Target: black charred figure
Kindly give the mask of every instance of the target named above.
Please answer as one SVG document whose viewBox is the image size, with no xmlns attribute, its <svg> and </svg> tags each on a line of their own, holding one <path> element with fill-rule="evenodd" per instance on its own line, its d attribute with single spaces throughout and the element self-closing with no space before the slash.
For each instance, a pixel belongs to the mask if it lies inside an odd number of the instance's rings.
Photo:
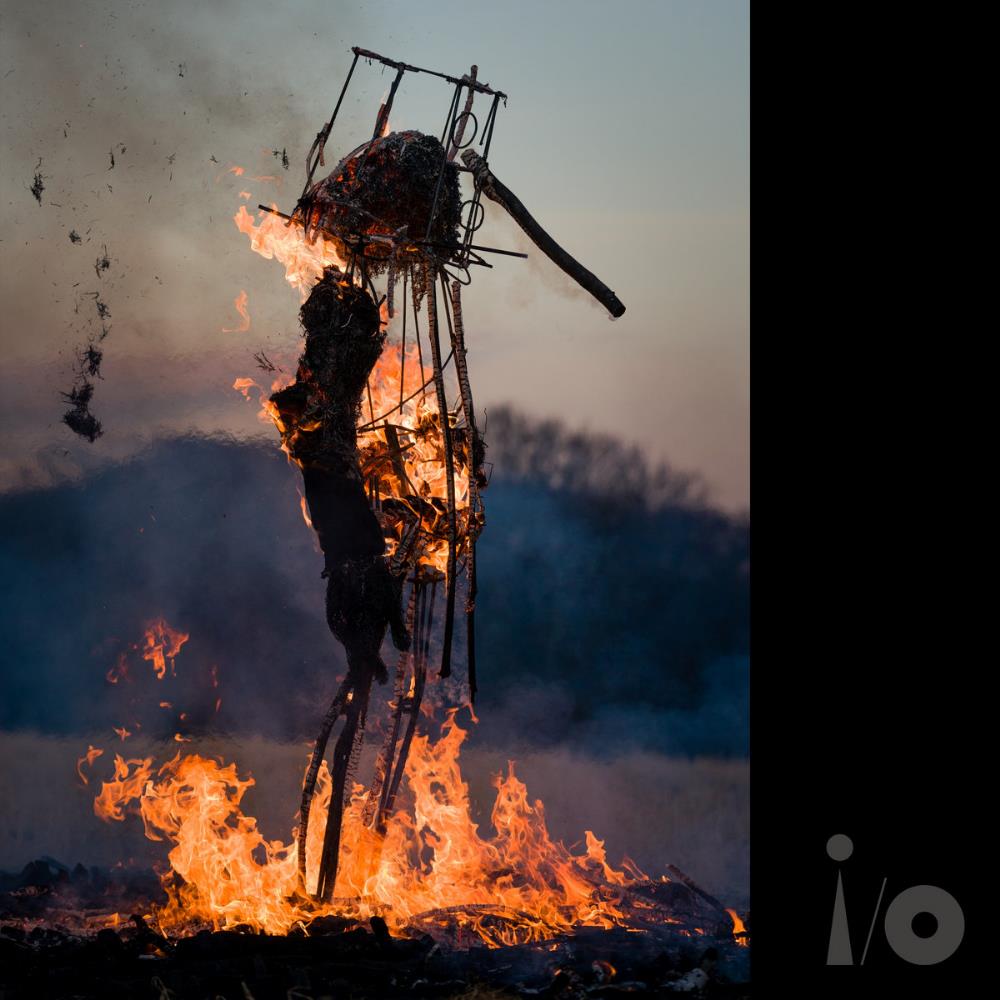
<svg viewBox="0 0 1000 1000">
<path fill-rule="evenodd" d="M 363 391 L 382 350 L 386 334 L 380 330 L 379 310 L 369 294 L 350 283 L 339 269 L 329 266 L 299 313 L 305 332 L 305 346 L 293 384 L 270 396 L 277 410 L 283 443 L 302 471 L 309 512 L 325 558 L 324 576 L 328 579 L 326 610 L 329 628 L 345 648 L 350 672 L 370 672 L 383 683 L 388 672 L 379 652 L 388 626 L 397 649 L 407 649 L 409 642 L 400 607 L 402 578 L 393 578 L 386 563 L 383 532 L 365 494 L 358 461 L 356 429 Z"/>
</svg>

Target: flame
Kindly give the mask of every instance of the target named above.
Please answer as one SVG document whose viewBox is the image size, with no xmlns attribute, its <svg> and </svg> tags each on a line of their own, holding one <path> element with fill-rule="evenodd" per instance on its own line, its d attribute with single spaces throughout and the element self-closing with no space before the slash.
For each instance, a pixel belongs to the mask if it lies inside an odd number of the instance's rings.
<svg viewBox="0 0 1000 1000">
<path fill-rule="evenodd" d="M 367 790 L 356 784 L 345 812 L 341 860 L 334 904 L 322 906 L 304 898 L 299 889 L 294 837 L 286 843 L 264 838 L 254 817 L 243 814 L 240 803 L 255 779 L 240 777 L 235 764 L 180 752 L 153 774 L 151 758 L 126 761 L 116 754 L 114 777 L 95 799 L 95 813 L 104 819 L 122 821 L 128 812 L 141 815 L 147 838 L 171 842 L 170 872 L 163 879 L 169 902 L 156 914 L 162 927 L 183 930 L 201 922 L 222 928 L 244 925 L 278 935 L 323 912 L 363 918 L 378 913 L 397 931 L 460 921 L 489 946 L 545 939 L 578 925 L 610 927 L 628 922 L 616 890 L 646 876 L 627 861 L 622 871 L 608 865 L 602 843 L 588 830 L 583 852 L 575 853 L 548 834 L 541 801 L 531 801 L 512 765 L 495 779 L 496 799 L 491 816 L 495 834 L 483 835 L 472 818 L 467 785 L 460 772 L 459 753 L 467 734 L 456 722 L 453 710 L 443 724 L 439 739 L 416 735 L 405 772 L 413 807 L 393 814 L 382 838 L 361 821 Z M 322 848 L 323 822 L 332 789 L 326 763 L 321 767 L 307 845 L 308 872 L 314 882 Z"/>
<path fill-rule="evenodd" d="M 257 224 L 244 205 L 240 205 L 234 221 L 238 229 L 249 237 L 252 250 L 267 259 L 275 258 L 285 266 L 287 283 L 298 289 L 304 301 L 313 285 L 319 281 L 325 268 L 333 263 L 346 270 L 346 263 L 332 240 L 320 237 L 314 242 L 308 242 L 303 238 L 301 225 L 289 224 L 278 215 L 261 211 L 257 214 L 261 221 Z"/>
<path fill-rule="evenodd" d="M 129 679 L 127 659 L 127 653 L 121 651 L 115 665 L 110 668 L 105 675 L 108 682 L 112 684 L 117 684 L 120 679 Z"/>
<path fill-rule="evenodd" d="M 447 482 L 442 421 L 454 427 L 457 419 L 451 414 L 439 415 L 436 394 L 431 385 L 433 370 L 420 364 L 419 350 L 413 345 L 405 353 L 400 345 L 388 341 L 371 376 L 359 419 L 359 450 L 365 482 L 373 483 L 380 499 L 402 499 L 420 528 L 412 559 L 445 575 L 448 567 Z M 250 238 L 251 250 L 268 259 L 276 258 L 284 265 L 286 280 L 298 290 L 303 301 L 329 264 L 347 270 L 343 244 L 319 232 L 305 238 L 302 224 L 262 210 L 256 222 L 243 204 L 233 218 L 238 229 Z M 469 489 L 470 462 L 462 434 L 454 438 L 455 504 L 460 551 L 472 528 Z M 274 423 L 282 438 L 282 449 L 291 460 L 297 435 L 314 429 L 310 426 L 287 427 L 263 388 L 252 378 L 237 378 L 232 386 L 249 400 L 251 388 L 256 389 L 260 406 L 258 420 Z M 388 558 L 394 556 L 410 525 L 400 519 L 383 523 Z M 386 329 L 391 323 L 386 299 L 379 306 L 381 326 Z M 271 393 L 294 381 L 293 375 L 273 383 Z M 394 426 L 399 452 L 384 425 L 387 421 Z"/>
<path fill-rule="evenodd" d="M 733 920 L 733 936 L 739 946 L 745 947 L 749 946 L 745 924 L 735 909 L 727 909 L 726 911 Z"/>
<path fill-rule="evenodd" d="M 117 734 L 121 741 L 123 742 L 133 734 L 124 727 L 113 727 L 113 731 Z"/>
<path fill-rule="evenodd" d="M 115 775 L 112 781 L 102 783 L 102 787 L 94 802 L 94 811 L 98 817 L 107 821 L 113 820 L 120 821 L 125 818 L 125 811 L 131 803 L 142 795 L 145 784 L 151 776 L 153 758 L 125 760 L 116 753 L 114 764 Z M 130 769 L 133 765 L 135 769 L 130 775 Z M 149 839 L 160 839 L 154 836 Z"/>
<path fill-rule="evenodd" d="M 222 328 L 222 332 L 229 333 L 245 332 L 249 330 L 251 323 L 247 307 L 248 297 L 246 290 L 241 290 L 234 302 L 234 307 L 241 317 L 241 323 L 238 327 L 232 328 Z"/>
<path fill-rule="evenodd" d="M 303 519 L 306 525 L 311 529 L 313 528 L 313 523 L 310 517 L 307 502 L 304 496 L 300 494 L 300 505 Z"/>
<path fill-rule="evenodd" d="M 88 745 L 88 751 L 77 762 L 77 772 L 84 786 L 89 783 L 87 776 L 83 773 L 83 766 L 85 765 L 89 768 L 93 763 L 95 759 L 104 753 L 103 749 L 96 748 L 92 745 Z"/>
<path fill-rule="evenodd" d="M 143 659 L 151 661 L 158 680 L 162 680 L 165 675 L 168 659 L 170 664 L 171 674 L 175 675 L 174 660 L 182 647 L 190 638 L 189 634 L 174 629 L 161 617 L 146 626 L 144 639 L 145 644 L 142 650 Z"/>
<path fill-rule="evenodd" d="M 257 387 L 257 384 L 254 379 L 244 377 L 235 379 L 232 388 L 242 393 L 247 400 L 250 400 L 249 389 L 252 387 Z"/>
</svg>

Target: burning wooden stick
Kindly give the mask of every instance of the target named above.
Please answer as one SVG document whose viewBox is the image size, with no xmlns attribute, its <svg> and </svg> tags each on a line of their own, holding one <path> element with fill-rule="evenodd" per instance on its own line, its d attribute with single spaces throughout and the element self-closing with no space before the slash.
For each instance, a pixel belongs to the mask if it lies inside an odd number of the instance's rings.
<svg viewBox="0 0 1000 1000">
<path fill-rule="evenodd" d="M 601 303 L 613 317 L 617 318 L 624 314 L 625 306 L 605 284 L 568 253 L 542 228 L 516 196 L 496 178 L 483 158 L 472 149 L 463 151 L 461 157 L 466 166 L 473 170 L 477 184 L 488 197 L 505 209 L 543 253 Z"/>
</svg>

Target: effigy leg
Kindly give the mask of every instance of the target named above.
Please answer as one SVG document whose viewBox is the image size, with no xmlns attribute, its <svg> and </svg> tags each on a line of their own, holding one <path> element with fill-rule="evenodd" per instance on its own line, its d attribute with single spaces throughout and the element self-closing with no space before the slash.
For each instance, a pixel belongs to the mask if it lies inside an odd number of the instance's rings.
<svg viewBox="0 0 1000 1000">
<path fill-rule="evenodd" d="M 365 670 L 361 676 L 357 676 L 347 697 L 344 708 L 345 724 L 335 746 L 331 770 L 332 790 L 317 883 L 316 899 L 327 903 L 333 897 L 339 863 L 339 852 L 344 810 L 363 737 L 364 727 L 373 676 L 370 670 Z"/>
<path fill-rule="evenodd" d="M 316 740 L 303 786 L 300 813 L 300 823 L 297 840 L 298 864 L 303 891 L 307 891 L 306 886 L 306 848 L 311 804 L 314 793 L 319 770 L 333 726 L 342 713 L 348 695 L 352 687 L 352 681 L 347 677 L 338 689 L 324 718 Z"/>
<path fill-rule="evenodd" d="M 407 692 L 406 681 L 408 670 L 416 654 L 412 650 L 400 652 L 394 682 L 394 707 L 391 726 L 384 740 L 376 760 L 373 779 L 369 787 L 361 822 L 366 826 L 371 827 L 380 811 L 384 790 L 393 762 L 399 739 Z M 419 650 L 420 640 L 419 628 L 415 630 L 415 612 L 422 589 L 419 576 L 415 574 L 406 612 L 406 631 L 413 636 L 414 647 Z"/>
</svg>

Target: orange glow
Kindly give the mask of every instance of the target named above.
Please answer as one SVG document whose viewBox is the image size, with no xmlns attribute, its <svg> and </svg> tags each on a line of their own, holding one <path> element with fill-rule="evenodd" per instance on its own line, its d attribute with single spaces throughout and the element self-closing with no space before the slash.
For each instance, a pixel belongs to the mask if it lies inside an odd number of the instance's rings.
<svg viewBox="0 0 1000 1000">
<path fill-rule="evenodd" d="M 726 912 L 731 916 L 734 925 L 733 932 L 733 936 L 739 946 L 746 947 L 750 944 L 747 938 L 745 924 L 734 909 L 727 909 Z"/>
<path fill-rule="evenodd" d="M 222 328 L 222 332 L 227 333 L 247 332 L 250 328 L 251 322 L 247 306 L 248 300 L 248 294 L 245 290 L 241 290 L 234 302 L 234 307 L 241 317 L 241 322 L 238 327 L 230 328 Z"/>
<path fill-rule="evenodd" d="M 124 727 L 114 727 L 113 730 L 119 737 L 122 742 L 123 742 L 133 734 Z"/>
<path fill-rule="evenodd" d="M 129 679 L 127 659 L 127 654 L 123 652 L 119 654 L 115 665 L 108 670 L 105 676 L 107 681 L 112 684 L 117 684 L 120 679 Z"/>
<path fill-rule="evenodd" d="M 367 481 L 375 482 L 381 499 L 415 497 L 423 501 L 447 500 L 447 475 L 436 398 L 432 387 L 425 388 L 433 376 L 432 368 L 421 365 L 418 347 L 409 345 L 404 360 L 401 345 L 387 342 L 369 380 L 370 398 L 366 391 L 359 419 L 359 459 Z M 448 560 L 446 520 L 432 513 L 425 513 L 415 560 L 445 574 Z M 232 387 L 249 400 L 254 389 L 261 407 L 257 415 L 261 421 L 272 421 L 283 436 L 282 449 L 289 455 L 296 436 L 314 429 L 310 424 L 288 429 L 268 397 L 268 391 L 251 377 L 236 378 Z M 454 453 L 456 511 L 459 523 L 459 537 L 463 537 L 469 513 L 469 458 L 461 448 Z M 401 452 L 397 455 L 391 451 L 382 416 L 394 425 Z M 285 374 L 272 381 L 271 393 L 291 383 L 294 377 Z M 391 557 L 401 539 L 394 533 L 387 538 L 386 554 Z M 310 524 L 303 500 L 303 517 Z"/>
<path fill-rule="evenodd" d="M 306 525 L 311 529 L 314 527 L 310 517 L 307 502 L 304 496 L 300 494 L 300 505 L 303 518 Z"/>
<path fill-rule="evenodd" d="M 94 804 L 95 815 L 106 821 L 114 820 L 119 821 L 124 820 L 126 807 L 141 796 L 145 785 L 151 776 L 153 758 L 125 760 L 116 753 L 114 764 L 115 775 L 112 781 L 102 783 L 102 789 L 95 799 Z M 130 775 L 130 769 L 133 765 L 135 769 Z M 159 839 L 157 836 L 149 839 Z"/>
<path fill-rule="evenodd" d="M 382 838 L 361 820 L 367 791 L 356 783 L 345 813 L 340 871 L 333 904 L 323 907 L 303 897 L 298 886 L 294 836 L 287 842 L 265 840 L 255 818 L 243 814 L 240 803 L 253 778 L 239 778 L 235 764 L 180 752 L 152 775 L 152 759 L 124 761 L 116 755 L 114 780 L 103 785 L 94 809 L 104 819 L 122 820 L 128 811 L 142 815 L 147 838 L 170 841 L 169 863 L 179 879 L 164 877 L 169 902 L 156 914 L 162 927 L 181 930 L 200 920 L 222 928 L 243 924 L 273 934 L 283 933 L 321 912 L 362 918 L 379 913 L 396 929 L 460 919 L 489 946 L 545 939 L 579 925 L 606 927 L 627 924 L 617 888 L 647 877 L 627 860 L 622 871 L 608 865 L 602 842 L 588 831 L 583 852 L 575 853 L 548 834 L 541 801 L 531 801 L 512 767 L 495 779 L 496 798 L 491 817 L 495 833 L 483 835 L 472 818 L 468 790 L 459 768 L 459 752 L 466 735 L 450 712 L 436 741 L 417 734 L 405 770 L 411 805 L 394 813 Z M 324 763 L 320 773 L 307 847 L 309 880 L 316 880 L 331 779 Z M 434 916 L 432 910 L 473 905 L 473 910 Z M 508 922 L 490 919 L 489 914 L 510 914 Z"/>
<path fill-rule="evenodd" d="M 166 673 L 167 664 L 169 660 L 171 674 L 175 676 L 175 667 L 174 660 L 182 647 L 189 639 L 189 635 L 174 629 L 161 617 L 146 626 L 142 654 L 143 659 L 151 661 L 158 680 L 162 680 Z"/>
<path fill-rule="evenodd" d="M 84 765 L 90 767 L 95 759 L 104 753 L 103 749 L 96 748 L 92 745 L 88 745 L 88 749 L 84 756 L 77 761 L 77 772 L 84 786 L 89 783 L 87 776 L 83 772 Z"/>
<path fill-rule="evenodd" d="M 285 266 L 287 282 L 298 289 L 304 301 L 309 291 L 320 279 L 325 268 L 333 263 L 345 270 L 347 264 L 332 240 L 320 237 L 313 243 L 303 240 L 301 224 L 288 224 L 279 216 L 262 211 L 258 213 L 260 221 L 256 222 L 244 205 L 240 205 L 234 220 L 238 229 L 250 238 L 251 249 L 267 259 L 276 259 Z"/>
</svg>

